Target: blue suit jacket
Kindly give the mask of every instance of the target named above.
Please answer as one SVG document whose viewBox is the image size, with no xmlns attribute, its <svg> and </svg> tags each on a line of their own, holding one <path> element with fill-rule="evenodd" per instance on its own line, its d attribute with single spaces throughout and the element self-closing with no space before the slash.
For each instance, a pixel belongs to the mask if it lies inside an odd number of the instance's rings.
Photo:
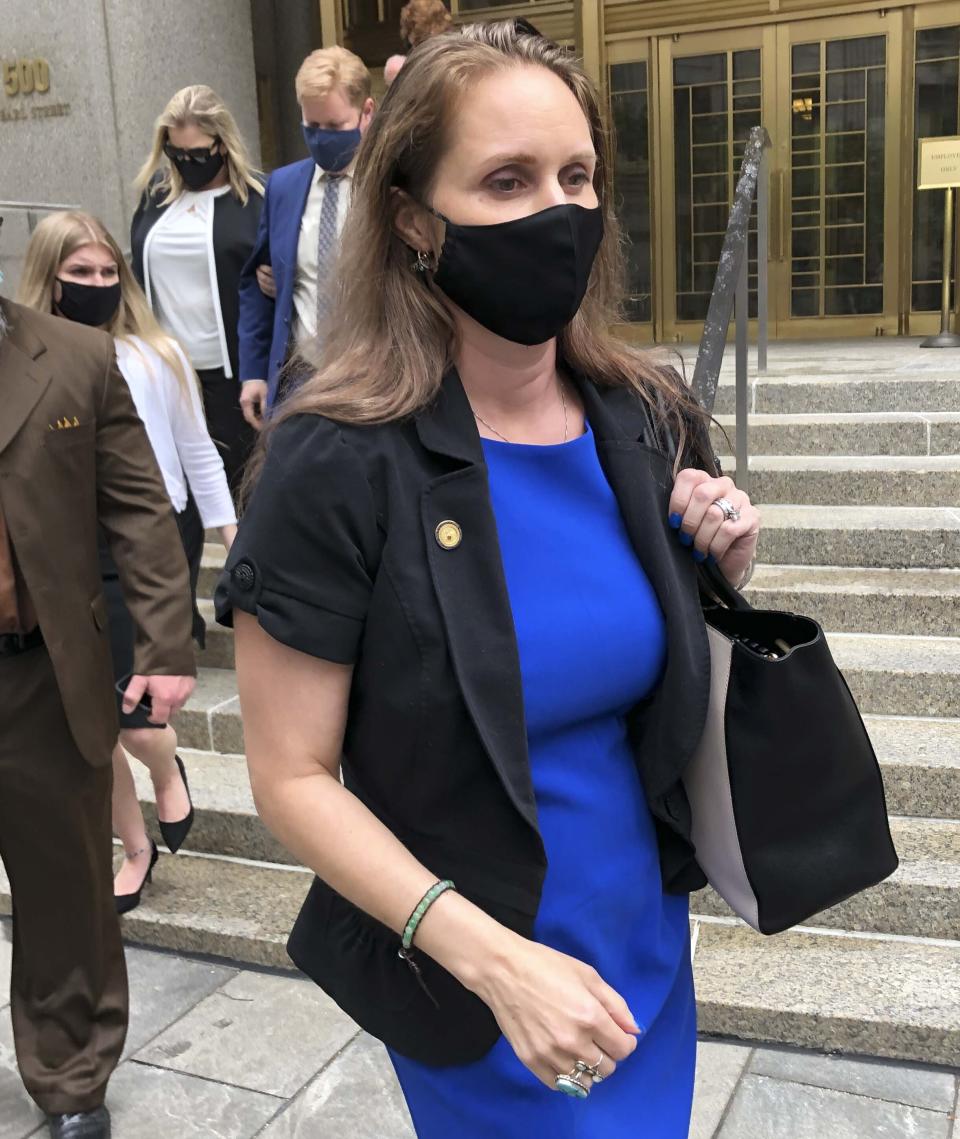
<svg viewBox="0 0 960 1139">
<path fill-rule="evenodd" d="M 239 290 L 239 380 L 260 379 L 268 381 L 267 407 L 275 403 L 280 370 L 287 356 L 294 313 L 293 295 L 296 272 L 300 225 L 316 166 L 312 157 L 274 170 L 268 180 L 254 249 L 242 271 Z M 257 284 L 256 268 L 264 263 L 272 266 L 277 289 L 275 300 L 264 295 Z"/>
</svg>

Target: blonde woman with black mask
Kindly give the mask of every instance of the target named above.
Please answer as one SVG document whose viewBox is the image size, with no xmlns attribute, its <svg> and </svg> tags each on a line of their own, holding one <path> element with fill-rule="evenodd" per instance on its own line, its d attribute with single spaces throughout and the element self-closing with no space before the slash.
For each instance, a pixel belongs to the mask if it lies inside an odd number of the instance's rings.
<svg viewBox="0 0 960 1139">
<path fill-rule="evenodd" d="M 703 413 L 677 373 L 610 334 L 620 297 L 618 229 L 608 196 L 609 152 L 596 87 L 566 50 L 504 22 L 433 37 L 412 52 L 362 140 L 336 298 L 318 370 L 267 423 L 265 457 L 217 593 L 219 619 L 233 620 L 247 756 L 257 807 L 269 827 L 317 875 L 288 943 L 292 958 L 365 1028 L 387 1044 L 420 1139 L 686 1139 L 694 1079 L 696 1025 L 686 894 L 702 884 L 681 777 L 703 730 L 711 668 L 696 567 L 710 558 L 734 585 L 744 580 L 757 545 L 758 511 L 714 465 Z M 676 464 L 664 457 L 668 435 L 678 447 Z"/>
<path fill-rule="evenodd" d="M 157 119 L 151 149 L 134 183 L 141 196 L 131 227 L 132 268 L 161 326 L 179 341 L 200 378 L 208 428 L 221 453 L 231 487 L 237 488 L 255 434 L 240 410 L 238 329 L 240 273 L 254 247 L 263 200 L 263 185 L 231 112 L 212 88 L 194 84 L 177 92 Z"/>
<path fill-rule="evenodd" d="M 113 237 L 97 218 L 79 211 L 50 214 L 40 222 L 29 243 L 18 299 L 33 308 L 105 330 L 114 336 L 118 363 L 147 432 L 177 518 L 195 592 L 205 528 L 217 528 L 228 549 L 236 533 L 236 517 L 223 466 L 204 423 L 196 377 L 179 344 L 159 328 Z M 157 859 L 157 846 L 148 836 L 126 752 L 148 767 L 154 789 L 161 832 L 168 849 L 174 853 L 187 837 L 193 817 L 186 772 L 177 752 L 177 735 L 171 725 L 151 723 L 145 706 L 126 707 L 120 696 L 132 671 L 136 630 L 122 594 L 119 578 L 104 541 L 100 540 L 101 572 L 108 613 L 121 731 L 114 753 L 113 828 L 123 844 L 124 858 L 113 882 L 117 908 L 122 914 L 136 907 Z M 194 636 L 202 643 L 204 629 L 194 601 Z"/>
</svg>

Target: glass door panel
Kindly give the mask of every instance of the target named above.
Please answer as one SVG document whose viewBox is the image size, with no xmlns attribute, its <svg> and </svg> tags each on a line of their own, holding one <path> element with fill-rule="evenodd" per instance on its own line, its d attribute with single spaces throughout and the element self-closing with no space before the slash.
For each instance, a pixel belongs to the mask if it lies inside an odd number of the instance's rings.
<svg viewBox="0 0 960 1139">
<path fill-rule="evenodd" d="M 901 12 L 788 23 L 777 28 L 778 77 L 774 139 L 774 163 L 781 192 L 774 204 L 774 227 L 781 235 L 778 264 L 773 267 L 778 334 L 865 335 L 897 331 L 897 289 L 899 252 L 898 209 Z"/>
<path fill-rule="evenodd" d="M 751 128 L 761 123 L 761 52 L 759 48 L 674 56 L 672 68 L 673 150 L 673 196 L 675 215 L 675 315 L 677 321 L 702 321 L 706 317 L 745 144 Z M 750 315 L 756 315 L 756 204 L 750 220 L 749 297 Z"/>
<path fill-rule="evenodd" d="M 794 44 L 791 49 L 790 293 L 790 317 L 878 314 L 883 312 L 885 166 L 885 104 L 886 42 L 884 35 Z"/>
<path fill-rule="evenodd" d="M 610 64 L 608 74 L 611 110 L 617 144 L 613 173 L 615 206 L 626 240 L 627 280 L 626 319 L 636 323 L 651 323 L 653 318 L 651 191 L 650 134 L 648 63 L 644 60 Z"/>
</svg>

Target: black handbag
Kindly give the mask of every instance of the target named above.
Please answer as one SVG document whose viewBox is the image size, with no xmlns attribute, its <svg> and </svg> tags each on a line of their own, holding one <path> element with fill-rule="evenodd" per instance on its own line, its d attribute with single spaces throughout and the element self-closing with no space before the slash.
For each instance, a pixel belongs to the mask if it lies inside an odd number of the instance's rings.
<svg viewBox="0 0 960 1139">
<path fill-rule="evenodd" d="M 779 933 L 880 882 L 895 871 L 899 861 L 891 837 L 880 768 L 857 706 L 830 652 L 821 625 L 806 616 L 753 609 L 715 567 L 701 570 L 701 594 L 711 654 L 710 700 L 704 734 L 682 778 L 692 811 L 692 835 L 697 861 L 713 887 L 742 919 L 763 934 Z"/>
</svg>

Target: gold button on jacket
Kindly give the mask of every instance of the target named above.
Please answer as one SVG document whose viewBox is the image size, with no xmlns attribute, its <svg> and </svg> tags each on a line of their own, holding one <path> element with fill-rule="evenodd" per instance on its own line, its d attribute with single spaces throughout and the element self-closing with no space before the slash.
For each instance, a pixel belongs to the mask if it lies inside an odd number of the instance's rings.
<svg viewBox="0 0 960 1139">
<path fill-rule="evenodd" d="M 462 532 L 461 527 L 454 521 L 450 520 L 446 520 L 439 523 L 435 532 L 437 542 L 443 549 L 454 549 L 461 543 L 462 537 Z"/>
</svg>

